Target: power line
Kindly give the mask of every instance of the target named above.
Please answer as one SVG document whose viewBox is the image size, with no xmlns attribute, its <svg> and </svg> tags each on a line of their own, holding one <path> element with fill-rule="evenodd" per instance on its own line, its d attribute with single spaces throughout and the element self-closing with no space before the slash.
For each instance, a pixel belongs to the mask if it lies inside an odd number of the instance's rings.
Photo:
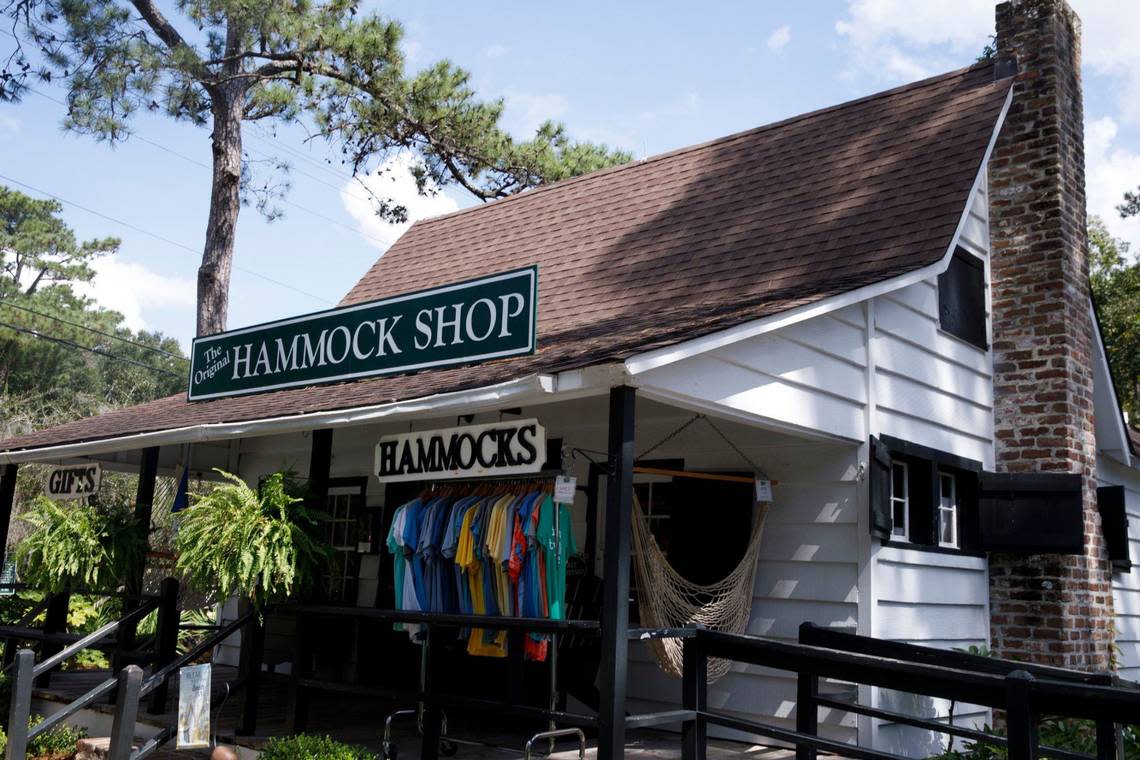
<svg viewBox="0 0 1140 760">
<path fill-rule="evenodd" d="M 280 198 L 282 203 L 302 211 L 382 245 L 390 246 L 395 242 L 393 239 L 379 238 L 305 206 L 287 198 Z M 210 165 L 148 138 L 135 131 L 131 131 L 131 137 L 206 170 L 213 170 Z M 314 175 L 295 168 L 289 169 L 340 192 L 341 188 Z M 66 102 L 27 85 L 27 91 L 68 108 Z M 282 142 L 281 147 L 301 158 L 306 158 L 299 152 L 287 147 Z M 259 154 L 269 159 L 274 157 L 259 150 Z M 354 195 L 359 199 L 370 201 L 371 199 L 361 195 Z M 340 176 L 329 170 L 335 176 Z"/>
<path fill-rule="evenodd" d="M 24 306 L 6 301 L 0 301 L 0 305 L 6 306 L 17 309 L 97 334 L 101 336 L 119 341 L 169 358 L 188 362 L 189 358 L 166 351 L 162 349 L 107 332 Z"/>
<path fill-rule="evenodd" d="M 95 210 L 2 174 L 0 174 L 0 179 L 48 197 L 86 212 L 153 238 L 170 245 L 189 252 L 196 257 L 200 256 L 200 252 L 189 246 L 133 224 Z M 234 269 L 256 277 L 327 304 L 332 304 L 329 300 L 317 295 L 245 267 L 234 265 Z"/>
<path fill-rule="evenodd" d="M 123 362 L 173 377 L 182 378 L 183 375 L 151 365 L 95 348 L 86 346 L 35 330 L 0 321 L 0 326 L 45 340 L 69 347 L 83 350 L 117 361 Z"/>
</svg>

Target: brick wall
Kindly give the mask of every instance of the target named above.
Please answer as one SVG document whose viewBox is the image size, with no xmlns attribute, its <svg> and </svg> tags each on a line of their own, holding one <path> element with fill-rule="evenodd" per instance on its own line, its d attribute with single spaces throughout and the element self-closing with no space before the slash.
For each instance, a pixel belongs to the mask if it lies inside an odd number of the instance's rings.
<svg viewBox="0 0 1140 760">
<path fill-rule="evenodd" d="M 1088 254 L 1085 201 L 1082 98 L 1080 72 L 1080 21 L 1063 0 L 1014 0 L 997 6 L 998 58 L 1017 58 L 1018 68 L 1013 100 L 990 165 L 996 449 L 998 470 L 1010 472 L 1043 471 L 1074 472 L 1084 474 L 1085 551 L 1083 556 L 990 557 L 992 646 L 997 655 L 1085 669 L 1107 668 L 1112 635 L 1112 604 L 1110 578 L 1095 501 L 1095 453 L 1092 359 L 1093 329 L 1088 312 Z"/>
</svg>

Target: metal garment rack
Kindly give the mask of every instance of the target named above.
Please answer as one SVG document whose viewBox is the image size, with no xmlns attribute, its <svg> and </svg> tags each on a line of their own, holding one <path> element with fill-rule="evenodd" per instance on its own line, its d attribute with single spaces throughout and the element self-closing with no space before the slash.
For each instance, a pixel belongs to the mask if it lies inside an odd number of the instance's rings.
<svg viewBox="0 0 1140 760">
<path fill-rule="evenodd" d="M 457 741 L 447 734 L 442 708 L 454 706 L 491 710 L 525 717 L 545 719 L 550 723 L 561 722 L 590 727 L 598 725 L 596 716 L 560 712 L 555 709 L 530 707 L 509 702 L 443 695 L 434 692 L 431 652 L 435 629 L 475 627 L 487 629 L 506 629 L 518 637 L 530 633 L 597 633 L 600 627 L 598 621 L 566 620 L 435 613 L 317 605 L 294 605 L 278 608 L 283 612 L 296 614 L 300 617 L 345 617 L 425 625 L 428 632 L 422 645 L 419 691 L 411 692 L 318 681 L 309 678 L 296 667 L 293 677 L 293 716 L 304 715 L 303 705 L 299 711 L 296 702 L 300 691 L 308 689 L 350 692 L 396 700 L 415 700 L 417 708 L 399 710 L 386 717 L 385 724 L 386 749 L 391 749 L 390 725 L 396 717 L 415 715 L 424 744 L 423 757 L 435 758 L 439 753 L 441 740 Z M 557 697 L 556 657 L 551 657 L 551 692 Z M 294 732 L 303 731 L 305 725 L 294 723 Z M 299 636 L 304 637 L 303 626 L 299 626 Z M 541 737 L 553 739 L 547 731 Z"/>
<path fill-rule="evenodd" d="M 519 475 L 503 478 L 493 477 L 477 477 L 436 481 L 431 484 L 431 491 L 446 489 L 451 486 L 472 485 L 497 486 L 507 486 L 543 482 L 551 482 L 568 471 L 565 466 L 561 469 L 545 469 L 536 473 Z M 559 635 L 552 632 L 549 656 L 549 684 L 548 709 L 552 716 L 557 710 L 558 700 L 558 681 L 557 676 Z M 555 514 L 553 523 L 555 564 L 562 551 L 561 538 L 561 504 L 554 502 Z M 543 736 L 549 739 L 552 752 L 556 738 L 563 735 L 559 731 L 555 720 L 551 717 L 548 721 L 548 729 Z M 422 644 L 420 683 L 421 693 L 424 689 L 427 665 L 427 641 Z M 386 717 L 384 748 L 389 746 L 391 720 L 398 715 L 408 714 L 410 710 L 399 710 Z M 414 712 L 417 716 L 417 725 L 422 735 L 423 703 L 421 699 Z M 563 464 L 568 452 L 573 459 L 573 449 L 563 449 Z M 447 736 L 445 715 L 443 721 L 443 734 Z M 528 742 L 527 749 L 528 754 L 532 742 Z M 585 492 L 584 486 L 576 488 Z"/>
</svg>

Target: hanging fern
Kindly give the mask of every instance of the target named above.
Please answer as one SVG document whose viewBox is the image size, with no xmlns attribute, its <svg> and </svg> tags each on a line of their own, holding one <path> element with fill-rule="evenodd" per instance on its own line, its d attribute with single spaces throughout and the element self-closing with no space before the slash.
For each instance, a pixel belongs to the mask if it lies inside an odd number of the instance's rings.
<svg viewBox="0 0 1140 760">
<path fill-rule="evenodd" d="M 227 481 L 203 495 L 192 495 L 192 507 L 183 513 L 175 541 L 177 568 L 189 584 L 204 592 L 217 592 L 223 599 L 237 592 L 259 607 L 269 600 L 288 597 L 294 590 L 303 590 L 311 583 L 321 562 L 327 560 L 328 551 L 307 532 L 315 523 L 315 519 L 305 508 L 302 500 L 288 494 L 290 479 L 286 473 L 277 473 L 262 481 L 260 495 L 234 474 L 216 470 Z"/>
<path fill-rule="evenodd" d="M 31 525 L 31 531 L 17 546 L 15 558 L 21 579 L 39 590 L 54 593 L 71 588 L 115 589 L 124 583 L 133 557 L 140 551 L 143 538 L 137 522 L 127 505 L 114 503 L 56 502 L 41 496 L 36 498 L 29 509 L 20 519 Z"/>
</svg>

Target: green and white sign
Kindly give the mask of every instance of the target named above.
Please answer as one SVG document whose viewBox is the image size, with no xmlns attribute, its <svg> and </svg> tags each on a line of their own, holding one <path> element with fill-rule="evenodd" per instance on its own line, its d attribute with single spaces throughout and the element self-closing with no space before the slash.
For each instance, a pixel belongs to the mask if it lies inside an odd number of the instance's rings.
<svg viewBox="0 0 1140 760">
<path fill-rule="evenodd" d="M 437 288 L 293 318 L 195 339 L 192 348 L 188 400 L 195 401 L 463 364 L 535 353 L 536 341 L 537 267 L 531 267 Z"/>
</svg>

